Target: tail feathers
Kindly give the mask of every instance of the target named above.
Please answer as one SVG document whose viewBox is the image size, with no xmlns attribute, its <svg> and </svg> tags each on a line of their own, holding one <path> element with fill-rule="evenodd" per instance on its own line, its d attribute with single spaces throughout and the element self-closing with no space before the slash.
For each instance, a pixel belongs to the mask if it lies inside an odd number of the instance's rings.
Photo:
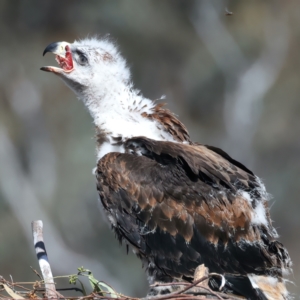
<svg viewBox="0 0 300 300">
<path fill-rule="evenodd" d="M 252 275 L 244 276 L 228 274 L 225 274 L 226 283 L 222 290 L 224 293 L 237 295 L 242 296 L 250 300 L 288 300 L 288 293 L 285 286 L 284 282 L 280 279 L 274 277 L 268 276 L 264 276 Z M 211 277 L 209 283 L 210 287 L 214 290 L 218 290 L 221 285 L 221 279 L 218 277 Z"/>
<path fill-rule="evenodd" d="M 247 276 L 243 276 L 226 274 L 225 277 L 226 281 L 225 285 L 222 289 L 222 293 L 223 292 L 227 294 L 231 294 L 245 297 L 246 299 L 257 300 L 269 300 L 260 289 L 253 286 L 250 280 Z M 218 277 L 211 277 L 210 281 L 209 282 L 210 287 L 214 290 L 218 290 L 221 285 L 221 279 Z"/>
<path fill-rule="evenodd" d="M 270 276 L 269 276 L 248 275 L 253 287 L 254 287 L 261 290 L 267 298 L 269 300 L 285 300 L 289 299 L 289 297 L 288 292 L 286 288 L 285 283 L 282 278 L 278 278 Z"/>
</svg>

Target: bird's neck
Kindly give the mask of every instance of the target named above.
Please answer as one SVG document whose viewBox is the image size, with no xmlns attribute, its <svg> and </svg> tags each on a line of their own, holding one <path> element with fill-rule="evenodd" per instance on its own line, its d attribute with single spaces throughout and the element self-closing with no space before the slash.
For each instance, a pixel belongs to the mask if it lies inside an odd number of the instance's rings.
<svg viewBox="0 0 300 300">
<path fill-rule="evenodd" d="M 140 93 L 129 86 L 125 84 L 120 84 L 117 86 L 111 85 L 111 88 L 106 88 L 104 87 L 97 91 L 90 91 L 86 92 L 82 100 L 88 109 L 95 123 L 96 127 L 107 132 L 112 132 L 116 134 L 124 130 L 121 125 L 125 122 L 135 124 L 142 119 L 141 115 L 144 113 L 149 113 L 150 111 L 155 105 L 152 100 L 146 98 L 139 94 Z"/>
<path fill-rule="evenodd" d="M 110 84 L 93 90 L 87 90 L 82 99 L 93 118 L 97 133 L 97 145 L 98 159 L 109 152 L 123 152 L 123 142 L 130 138 L 140 136 L 144 136 L 151 139 L 165 141 L 189 143 L 190 140 L 188 132 L 184 125 L 168 110 L 164 108 L 163 104 L 158 104 L 142 96 L 139 92 L 123 82 L 117 84 L 112 81 Z"/>
<path fill-rule="evenodd" d="M 159 140 L 163 140 L 176 141 L 170 132 L 166 131 L 162 125 L 157 119 L 149 117 L 153 115 L 156 105 L 153 101 L 142 96 L 139 92 L 124 84 L 119 86 L 118 89 L 111 88 L 106 90 L 104 89 L 96 94 L 90 91 L 82 99 L 89 111 L 94 121 L 97 133 L 97 144 L 98 159 L 107 153 L 112 151 L 123 152 L 119 145 L 127 139 L 136 136 L 145 136 L 152 139 Z"/>
</svg>

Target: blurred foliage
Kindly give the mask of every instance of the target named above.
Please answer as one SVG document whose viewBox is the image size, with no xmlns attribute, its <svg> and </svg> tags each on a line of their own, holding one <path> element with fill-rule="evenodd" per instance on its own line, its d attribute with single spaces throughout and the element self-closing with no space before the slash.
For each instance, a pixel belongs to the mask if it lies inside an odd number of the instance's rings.
<svg viewBox="0 0 300 300">
<path fill-rule="evenodd" d="M 0 259 L 1 275 L 13 274 L 15 280 L 23 280 L 29 273 L 29 266 L 37 264 L 31 240 L 30 222 L 34 219 L 43 219 L 45 226 L 45 238 L 52 267 L 55 275 L 70 273 L 78 263 L 94 270 L 96 278 L 111 283 L 118 291 L 135 296 L 145 295 L 147 290 L 146 276 L 139 260 L 132 254 L 126 255 L 125 247 L 119 247 L 102 213 L 97 208 L 95 181 L 91 171 L 95 164 L 93 129 L 91 118 L 69 89 L 56 77 L 38 70 L 41 66 L 54 64 L 53 56 L 42 57 L 43 50 L 50 42 L 63 40 L 70 41 L 90 35 L 111 35 L 118 43 L 132 70 L 133 80 L 146 97 L 155 99 L 165 94 L 169 106 L 188 127 L 194 140 L 220 147 L 251 168 L 263 179 L 274 200 L 270 201 L 274 223 L 294 262 L 294 277 L 290 279 L 300 284 L 299 194 L 300 162 L 299 158 L 300 106 L 300 55 L 300 1 L 251 1 L 135 0 L 41 1 L 1 0 L 0 6 Z M 291 286 L 291 291 L 300 294 L 299 288 Z M 227 16 L 226 9 L 234 14 Z"/>
</svg>

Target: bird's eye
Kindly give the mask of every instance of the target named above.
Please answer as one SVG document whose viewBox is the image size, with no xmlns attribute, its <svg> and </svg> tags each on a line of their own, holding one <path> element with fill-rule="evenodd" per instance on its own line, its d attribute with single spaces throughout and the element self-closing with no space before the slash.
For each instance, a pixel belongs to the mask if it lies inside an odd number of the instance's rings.
<svg viewBox="0 0 300 300">
<path fill-rule="evenodd" d="M 83 54 L 80 54 L 78 57 L 78 63 L 82 65 L 85 65 L 88 61 L 87 57 Z"/>
</svg>

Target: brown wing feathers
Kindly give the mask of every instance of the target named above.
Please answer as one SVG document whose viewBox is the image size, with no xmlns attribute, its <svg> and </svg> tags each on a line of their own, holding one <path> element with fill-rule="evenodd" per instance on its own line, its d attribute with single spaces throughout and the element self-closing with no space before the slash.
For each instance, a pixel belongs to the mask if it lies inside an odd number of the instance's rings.
<svg viewBox="0 0 300 300">
<path fill-rule="evenodd" d="M 166 105 L 163 103 L 159 103 L 161 104 L 158 104 L 153 108 L 151 113 L 142 112 L 142 116 L 151 120 L 153 120 L 157 121 L 159 125 L 159 129 L 163 129 L 165 131 L 169 132 L 174 138 L 176 140 L 180 142 L 190 141 L 190 139 L 188 131 L 182 122 L 179 121 L 171 111 L 163 107 Z"/>
<path fill-rule="evenodd" d="M 98 162 L 97 176 L 100 198 L 110 218 L 114 220 L 113 226 L 120 240 L 125 240 L 134 246 L 138 255 L 155 265 L 155 279 L 166 281 L 164 277 L 171 278 L 192 277 L 195 268 L 202 262 L 214 272 L 240 274 L 254 273 L 259 274 L 281 274 L 281 265 L 288 261 L 288 253 L 280 250 L 281 244 L 275 241 L 267 227 L 250 224 L 253 210 L 252 204 L 241 195 L 240 190 L 258 192 L 258 183 L 252 172 L 242 168 L 215 152 L 202 145 L 187 145 L 156 141 L 140 137 L 128 140 L 124 145 L 129 153 L 109 153 Z M 135 152 L 142 153 L 142 156 L 134 155 Z M 256 201 L 266 201 L 262 197 Z"/>
<path fill-rule="evenodd" d="M 278 291 L 274 291 L 274 279 L 278 283 L 282 278 L 282 269 L 290 267 L 291 263 L 286 249 L 276 240 L 277 234 L 271 223 L 267 202 L 267 194 L 259 180 L 251 171 L 218 148 L 193 143 L 186 128 L 171 111 L 163 108 L 164 104 L 157 104 L 143 97 L 133 86 L 130 80 L 130 72 L 115 46 L 106 39 L 92 39 L 78 41 L 66 47 L 74 53 L 78 47 L 87 50 L 87 56 L 98 53 L 100 58 L 95 65 L 89 64 L 91 71 L 77 78 L 68 76 L 69 72 L 59 72 L 87 107 L 93 117 L 96 129 L 98 163 L 96 172 L 97 186 L 101 201 L 118 239 L 132 246 L 137 254 L 147 265 L 150 281 L 159 281 L 168 282 L 177 279 L 193 280 L 194 269 L 202 263 L 212 272 L 222 273 L 226 279 L 225 287 L 231 294 L 233 285 L 238 286 L 234 291 L 248 299 L 267 300 L 262 292 L 257 295 L 256 287 L 266 290 L 271 286 L 268 299 L 277 299 L 276 294 L 284 295 L 285 284 L 277 285 Z M 52 43 L 43 51 L 57 53 L 61 43 Z M 108 76 L 103 76 L 103 88 L 96 88 L 99 84 L 99 76 L 89 76 L 98 72 L 107 72 Z M 126 140 L 129 136 L 139 135 L 144 130 L 157 140 L 153 140 L 143 137 L 137 137 Z M 255 283 L 257 275 L 274 275 L 270 282 L 268 276 L 263 281 Z M 80 81 L 92 81 L 83 91 Z M 43 70 L 54 71 L 52 67 L 44 67 Z M 107 66 L 101 67 L 104 60 Z M 111 71 L 109 63 L 113 63 Z"/>
<path fill-rule="evenodd" d="M 245 189 L 258 187 L 254 174 L 241 164 L 230 158 L 226 153 L 219 149 L 213 147 L 215 151 L 210 151 L 209 147 L 202 145 L 187 145 L 176 143 L 157 141 L 141 137 L 138 137 L 127 140 L 126 147 L 130 148 L 134 148 L 142 144 L 144 149 L 148 150 L 148 156 L 155 155 L 157 160 L 159 160 L 159 156 L 169 156 L 178 160 L 187 167 L 198 177 L 201 171 L 207 179 L 225 186 L 235 192 L 240 187 Z M 216 152 L 216 149 L 222 151 L 223 156 Z M 226 159 L 223 158 L 226 154 Z M 228 160 L 229 157 L 231 161 Z"/>
</svg>

